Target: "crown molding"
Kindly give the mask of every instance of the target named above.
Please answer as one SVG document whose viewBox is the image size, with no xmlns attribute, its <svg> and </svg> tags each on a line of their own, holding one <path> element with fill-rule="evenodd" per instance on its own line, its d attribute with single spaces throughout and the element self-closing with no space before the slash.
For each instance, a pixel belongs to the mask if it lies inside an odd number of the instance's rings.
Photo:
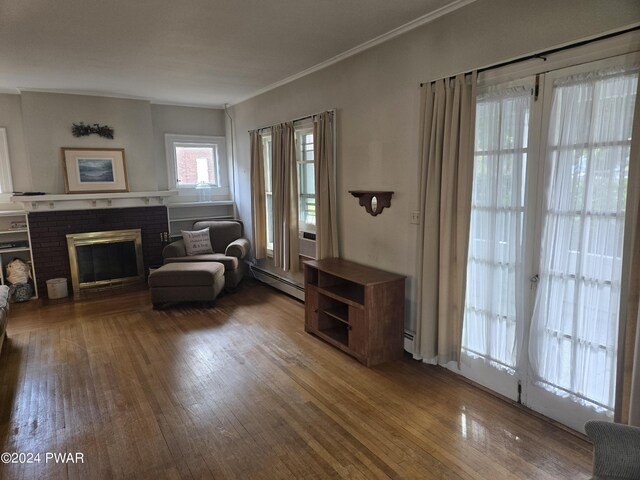
<svg viewBox="0 0 640 480">
<path fill-rule="evenodd" d="M 220 104 L 196 104 L 180 102 L 174 102 L 162 100 L 154 100 L 150 100 L 151 105 L 163 106 L 172 107 L 195 108 L 209 109 L 216 110 L 224 110 L 224 103 Z"/>
<path fill-rule="evenodd" d="M 441 17 L 476 1 L 477 0 L 457 0 L 381 35 L 311 67 L 260 89 L 230 104 L 230 106 L 234 106 L 257 96 L 323 69 L 376 46 L 433 21 Z"/>
<path fill-rule="evenodd" d="M 7 93 L 20 94 L 24 92 L 58 94 L 97 97 L 138 101 L 147 102 L 152 105 L 210 109 L 224 109 L 224 104 L 196 104 L 181 102 L 174 102 L 146 97 L 114 93 L 106 91 L 83 91 L 56 89 L 48 89 L 21 87 L 12 90 L 8 89 L 4 90 L 0 88 L 0 93 Z"/>
<path fill-rule="evenodd" d="M 34 88 L 26 87 L 18 87 L 17 89 L 19 93 L 27 92 L 28 93 L 42 93 L 66 95 L 86 96 L 95 97 L 102 97 L 118 99 L 133 100 L 150 102 L 149 98 L 131 95 L 121 94 L 104 91 L 73 90 L 57 89 Z"/>
</svg>

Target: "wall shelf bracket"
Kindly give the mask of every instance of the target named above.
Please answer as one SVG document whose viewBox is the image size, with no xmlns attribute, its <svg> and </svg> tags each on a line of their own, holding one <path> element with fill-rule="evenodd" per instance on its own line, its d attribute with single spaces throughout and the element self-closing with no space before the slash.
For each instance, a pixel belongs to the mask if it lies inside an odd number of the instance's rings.
<svg viewBox="0 0 640 480">
<path fill-rule="evenodd" d="M 366 211 L 373 216 L 375 216 L 382 213 L 383 209 L 391 206 L 391 198 L 394 193 L 393 191 L 375 191 L 353 190 L 348 192 L 359 199 L 359 205 L 365 207 Z"/>
</svg>

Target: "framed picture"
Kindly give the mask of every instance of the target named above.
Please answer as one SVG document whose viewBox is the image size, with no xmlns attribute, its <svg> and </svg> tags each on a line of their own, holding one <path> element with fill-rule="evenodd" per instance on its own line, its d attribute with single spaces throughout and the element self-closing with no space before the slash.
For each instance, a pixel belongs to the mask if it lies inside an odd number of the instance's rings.
<svg viewBox="0 0 640 480">
<path fill-rule="evenodd" d="M 65 187 L 67 193 L 94 193 L 127 192 L 128 188 L 124 153 L 124 149 L 96 149 L 62 148 L 65 177 Z"/>
</svg>

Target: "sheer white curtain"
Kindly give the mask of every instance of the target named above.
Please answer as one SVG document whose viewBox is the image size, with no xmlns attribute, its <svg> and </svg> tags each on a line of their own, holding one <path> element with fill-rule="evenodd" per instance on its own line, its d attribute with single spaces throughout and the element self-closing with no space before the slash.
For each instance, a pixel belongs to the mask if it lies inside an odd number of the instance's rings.
<svg viewBox="0 0 640 480">
<path fill-rule="evenodd" d="M 627 189 L 632 124 L 638 77 L 637 68 L 587 73 L 558 79 L 554 83 L 547 153 L 547 188 L 545 198 L 540 266 L 540 282 L 537 290 L 529 346 L 530 360 L 535 374 L 543 385 L 607 409 L 613 407 L 626 193 Z"/>
<path fill-rule="evenodd" d="M 517 359 L 516 340 L 521 332 L 524 319 L 522 309 L 523 276 L 522 272 L 525 180 L 531 100 L 531 84 L 514 86 L 498 86 L 481 90 L 477 99 L 474 168 L 470 235 L 468 256 L 465 313 L 462 345 L 465 353 L 474 357 L 481 357 L 495 366 L 515 369 Z"/>
</svg>

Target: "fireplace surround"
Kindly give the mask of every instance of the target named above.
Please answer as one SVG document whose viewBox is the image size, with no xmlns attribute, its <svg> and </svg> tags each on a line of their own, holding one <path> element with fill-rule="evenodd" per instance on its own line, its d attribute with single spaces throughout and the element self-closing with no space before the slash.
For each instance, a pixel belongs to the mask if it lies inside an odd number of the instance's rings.
<svg viewBox="0 0 640 480">
<path fill-rule="evenodd" d="M 37 273 L 39 292 L 46 292 L 46 280 L 53 278 L 71 278 L 71 274 L 66 235 L 70 233 L 82 233 L 117 230 L 141 229 L 143 261 L 145 268 L 163 264 L 162 249 L 168 236 L 168 219 L 166 206 L 148 206 L 144 207 L 56 211 L 29 211 L 29 219 L 34 263 Z M 68 287 L 71 291 L 71 282 Z"/>
<path fill-rule="evenodd" d="M 130 229 L 126 230 L 115 230 L 96 232 L 66 234 L 72 283 L 74 293 L 78 293 L 84 289 L 117 285 L 136 282 L 144 280 L 144 272 L 141 233 L 141 229 Z"/>
</svg>

